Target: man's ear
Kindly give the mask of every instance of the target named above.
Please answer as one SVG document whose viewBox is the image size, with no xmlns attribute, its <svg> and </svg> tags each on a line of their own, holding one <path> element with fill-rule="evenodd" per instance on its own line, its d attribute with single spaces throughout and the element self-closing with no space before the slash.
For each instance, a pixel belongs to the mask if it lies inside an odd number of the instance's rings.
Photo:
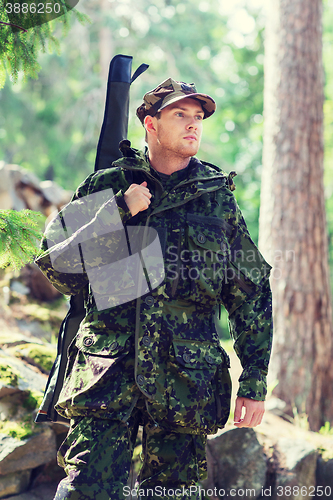
<svg viewBox="0 0 333 500">
<path fill-rule="evenodd" d="M 147 134 L 150 133 L 154 135 L 156 134 L 155 121 L 154 117 L 147 115 L 144 120 L 144 124 L 146 131 Z"/>
</svg>

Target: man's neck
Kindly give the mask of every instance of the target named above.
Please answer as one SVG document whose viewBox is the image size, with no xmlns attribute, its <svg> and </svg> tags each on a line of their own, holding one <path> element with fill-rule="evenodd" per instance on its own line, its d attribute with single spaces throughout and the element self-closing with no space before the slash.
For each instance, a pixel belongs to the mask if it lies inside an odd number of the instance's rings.
<svg viewBox="0 0 333 500">
<path fill-rule="evenodd" d="M 191 157 L 181 158 L 183 157 L 175 157 L 171 159 L 166 156 L 161 158 L 159 155 L 152 155 L 151 152 L 148 152 L 149 160 L 152 167 L 157 171 L 165 174 L 170 175 L 175 172 L 183 169 L 187 167 L 190 161 Z"/>
</svg>

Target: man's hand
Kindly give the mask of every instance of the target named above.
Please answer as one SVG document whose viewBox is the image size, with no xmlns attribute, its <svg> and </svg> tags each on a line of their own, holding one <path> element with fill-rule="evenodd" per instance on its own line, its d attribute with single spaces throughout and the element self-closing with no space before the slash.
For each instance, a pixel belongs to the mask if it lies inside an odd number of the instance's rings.
<svg viewBox="0 0 333 500">
<path fill-rule="evenodd" d="M 254 427 L 260 424 L 265 410 L 264 405 L 264 401 L 259 401 L 247 398 L 241 397 L 237 397 L 236 402 L 234 416 L 234 425 L 239 428 L 244 427 Z M 243 418 L 241 418 L 242 414 L 242 410 L 243 406 L 245 409 L 245 414 Z"/>
<path fill-rule="evenodd" d="M 124 199 L 132 215 L 135 216 L 138 212 L 146 210 L 151 202 L 150 199 L 152 195 L 147 187 L 147 182 L 145 181 L 140 184 L 141 185 L 135 184 L 131 184 L 127 190 L 124 195 Z"/>
</svg>

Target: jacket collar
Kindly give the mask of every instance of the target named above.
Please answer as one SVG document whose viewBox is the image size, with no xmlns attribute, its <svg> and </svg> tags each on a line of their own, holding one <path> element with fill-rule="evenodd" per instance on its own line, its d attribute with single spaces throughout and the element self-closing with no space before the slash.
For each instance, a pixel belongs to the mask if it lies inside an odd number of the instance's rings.
<svg viewBox="0 0 333 500">
<path fill-rule="evenodd" d="M 218 167 L 206 162 L 199 161 L 196 157 L 192 157 L 190 161 L 189 170 L 187 178 L 183 180 L 179 183 L 179 187 L 189 183 L 196 182 L 200 184 L 212 180 L 226 178 L 227 174 Z M 120 144 L 120 149 L 125 156 L 117 160 L 113 164 L 114 166 L 118 166 L 126 169 L 145 172 L 149 176 L 151 176 L 151 168 L 148 157 L 147 148 L 143 152 L 130 147 L 130 142 L 126 140 Z M 124 147 L 124 142 L 127 145 Z"/>
</svg>

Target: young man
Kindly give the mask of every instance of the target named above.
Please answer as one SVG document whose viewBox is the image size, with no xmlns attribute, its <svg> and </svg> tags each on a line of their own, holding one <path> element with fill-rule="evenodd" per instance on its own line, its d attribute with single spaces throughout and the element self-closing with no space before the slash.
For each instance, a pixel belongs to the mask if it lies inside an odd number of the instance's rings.
<svg viewBox="0 0 333 500">
<path fill-rule="evenodd" d="M 132 453 L 139 425 L 143 425 L 143 463 L 139 478 L 139 497 L 143 499 L 199 498 L 196 483 L 206 472 L 205 447 L 206 437 L 224 426 L 229 414 L 231 388 L 228 356 L 221 347 L 214 323 L 215 309 L 223 305 L 229 313 L 230 332 L 235 342 L 234 347 L 243 367 L 236 403 L 234 420 L 237 427 L 253 427 L 260 424 L 263 415 L 267 373 L 271 344 L 271 298 L 268 279 L 270 269 L 253 243 L 231 190 L 232 180 L 217 167 L 197 160 L 195 156 L 199 148 L 204 120 L 215 112 L 215 102 L 211 97 L 197 92 L 195 87 L 170 78 L 145 95 L 137 114 L 145 128 L 148 148 L 144 154 L 132 149 L 127 140 L 122 143 L 123 158 L 115 162 L 112 167 L 89 176 L 76 191 L 72 201 L 48 227 L 43 244 L 44 252 L 36 262 L 56 287 L 65 294 L 74 294 L 86 286 L 86 316 L 68 352 L 68 362 L 64 385 L 56 406 L 58 413 L 71 420 L 70 432 L 59 451 L 59 461 L 68 475 L 59 485 L 55 500 L 117 500 L 125 497 Z"/>
</svg>

